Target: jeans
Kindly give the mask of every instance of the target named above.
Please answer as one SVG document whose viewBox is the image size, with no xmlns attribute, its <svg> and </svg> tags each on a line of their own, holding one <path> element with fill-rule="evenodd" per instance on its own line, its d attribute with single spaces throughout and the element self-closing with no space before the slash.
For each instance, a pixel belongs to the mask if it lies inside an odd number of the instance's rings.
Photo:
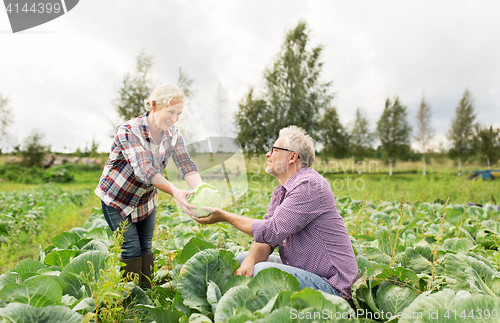
<svg viewBox="0 0 500 323">
<path fill-rule="evenodd" d="M 151 252 L 152 248 L 151 244 L 155 228 L 156 218 L 156 206 L 151 214 L 141 221 L 131 223 L 130 215 L 125 219 L 118 210 L 108 205 L 101 201 L 104 216 L 111 230 L 114 231 L 118 228 L 121 223 L 126 221 L 128 225 L 127 229 L 123 232 L 124 241 L 122 245 L 122 249 L 121 257 L 124 259 L 131 259 L 136 258 Z"/>
<path fill-rule="evenodd" d="M 266 262 L 261 262 L 254 265 L 253 272 L 253 277 L 255 277 L 257 273 L 264 269 L 271 268 L 271 267 L 279 269 L 293 275 L 298 280 L 301 289 L 308 287 L 316 290 L 320 290 L 333 295 L 340 296 L 337 290 L 319 276 L 310 272 L 294 267 L 282 264 L 280 257 L 271 254 Z M 236 258 L 241 264 L 248 254 L 248 251 L 238 254 Z"/>
</svg>

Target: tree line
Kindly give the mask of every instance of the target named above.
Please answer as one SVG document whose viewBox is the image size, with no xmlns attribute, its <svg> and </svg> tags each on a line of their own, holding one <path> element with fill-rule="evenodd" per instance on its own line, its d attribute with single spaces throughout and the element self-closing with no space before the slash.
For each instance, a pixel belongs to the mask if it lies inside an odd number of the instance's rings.
<svg viewBox="0 0 500 323">
<path fill-rule="evenodd" d="M 358 160 L 371 157 L 381 158 L 388 162 L 390 175 L 395 161 L 403 158 L 412 152 L 411 145 L 413 137 L 419 146 L 423 156 L 423 174 L 427 173 L 425 161 L 430 149 L 430 144 L 434 136 L 434 130 L 431 124 L 431 108 L 424 95 L 416 115 L 416 134 L 412 136 L 412 128 L 408 120 L 408 109 L 398 97 L 386 99 L 383 112 L 376 124 L 376 129 L 371 130 L 369 121 L 361 109 L 356 109 L 354 124 L 346 127 L 341 122 L 333 102 L 332 82 L 322 82 L 321 75 L 323 64 L 320 59 L 323 46 L 309 46 L 309 33 L 305 22 L 300 22 L 295 28 L 287 32 L 283 45 L 269 68 L 263 72 L 264 86 L 258 90 L 251 86 L 239 103 L 235 119 L 238 140 L 249 155 L 258 155 L 266 153 L 278 136 L 279 129 L 293 124 L 303 128 L 322 144 L 321 154 L 326 161 L 330 157 L 340 158 L 353 157 Z M 481 126 L 475 120 L 476 114 L 471 93 L 466 89 L 456 108 L 455 115 L 447 135 L 452 147 L 447 154 L 457 160 L 460 174 L 462 163 L 472 156 L 477 155 L 487 162 L 488 168 L 500 159 L 500 131 L 492 126 Z M 379 144 L 377 148 L 373 146 L 378 139 Z"/>
<path fill-rule="evenodd" d="M 420 148 L 424 174 L 426 174 L 426 161 L 430 153 L 434 130 L 431 124 L 432 115 L 430 105 L 424 95 L 415 117 L 416 127 L 414 135 L 408 119 L 408 109 L 397 96 L 386 99 L 383 111 L 373 130 L 365 113 L 359 107 L 355 112 L 354 122 L 347 127 L 342 124 L 333 102 L 332 82 L 323 81 L 322 76 L 323 63 L 321 57 L 323 46 L 311 46 L 309 38 L 310 33 L 305 22 L 299 22 L 297 26 L 287 32 L 283 44 L 269 67 L 263 71 L 263 87 L 258 89 L 251 86 L 239 103 L 234 119 L 236 138 L 249 156 L 265 154 L 277 138 L 280 129 L 289 125 L 296 125 L 305 129 L 322 147 L 319 152 L 324 159 L 353 157 L 357 160 L 376 158 L 388 161 L 390 175 L 395 161 L 417 155 L 411 148 L 412 138 Z M 458 162 L 459 174 L 463 163 L 472 157 L 481 158 L 489 167 L 497 163 L 500 157 L 500 130 L 491 126 L 482 126 L 476 122 L 476 114 L 471 93 L 466 89 L 457 106 L 447 137 L 450 141 L 451 147 L 447 154 Z M 145 113 L 144 104 L 155 84 L 151 74 L 154 59 L 143 50 L 137 56 L 135 69 L 125 74 L 113 104 L 119 117 L 111 128 L 113 135 L 119 123 Z M 214 101 L 217 118 L 216 125 L 220 135 L 227 135 L 228 111 L 228 102 L 225 90 L 219 81 Z M 8 98 L 0 93 L 0 148 L 7 143 L 9 136 L 8 128 L 12 119 Z M 25 142 L 23 152 L 36 156 L 37 164 L 42 159 L 42 155 L 50 148 L 41 144 L 42 134 L 34 132 Z M 193 98 L 196 92 L 192 90 L 193 80 L 179 67 L 177 84 L 185 93 L 188 98 Z M 186 137 L 192 129 L 186 127 L 180 130 Z M 92 142 L 93 150 L 97 151 L 97 143 Z M 14 150 L 21 152 L 18 144 Z"/>
</svg>

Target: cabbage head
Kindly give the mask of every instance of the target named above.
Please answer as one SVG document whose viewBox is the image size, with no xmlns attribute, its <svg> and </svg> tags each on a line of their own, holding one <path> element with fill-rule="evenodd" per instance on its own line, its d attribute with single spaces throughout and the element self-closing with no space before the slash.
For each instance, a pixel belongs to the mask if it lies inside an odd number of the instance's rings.
<svg viewBox="0 0 500 323">
<path fill-rule="evenodd" d="M 187 197 L 187 202 L 196 207 L 196 209 L 192 209 L 193 213 L 194 211 L 198 217 L 207 217 L 210 213 L 202 210 L 201 207 L 204 206 L 219 208 L 221 203 L 221 196 L 218 190 L 214 187 L 206 183 L 201 183 L 194 189 L 195 193 Z"/>
</svg>

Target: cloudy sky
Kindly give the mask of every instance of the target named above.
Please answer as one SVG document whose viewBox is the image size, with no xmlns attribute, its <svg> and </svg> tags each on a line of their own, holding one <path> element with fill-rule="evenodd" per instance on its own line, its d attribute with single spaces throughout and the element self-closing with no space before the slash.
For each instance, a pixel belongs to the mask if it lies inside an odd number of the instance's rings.
<svg viewBox="0 0 500 323">
<path fill-rule="evenodd" d="M 483 124 L 500 126 L 500 23 L 500 2 L 450 0 L 434 1 L 343 1 L 337 0 L 319 1 L 289 0 L 193 1 L 151 0 L 145 1 L 81 0 L 75 8 L 57 19 L 23 32 L 12 34 L 6 11 L 0 8 L 0 92 L 9 97 L 14 120 L 11 129 L 13 143 L 20 143 L 36 129 L 44 134 L 46 143 L 56 151 L 71 151 L 89 146 L 93 138 L 98 142 L 100 151 L 108 151 L 111 144 L 112 123 L 117 117 L 113 103 L 125 73 L 133 69 L 137 55 L 142 49 L 154 58 L 153 72 L 155 81 L 176 83 L 180 66 L 194 81 L 193 88 L 196 92 L 196 101 L 206 134 L 215 136 L 214 105 L 218 82 L 227 91 L 229 115 L 236 111 L 238 103 L 251 86 L 262 88 L 264 69 L 272 64 L 288 30 L 294 28 L 300 20 L 307 21 L 312 46 L 323 45 L 324 81 L 333 81 L 334 101 L 343 123 L 347 126 L 353 119 L 356 107 L 363 109 L 374 126 L 381 114 L 386 99 L 397 96 L 408 108 L 412 124 L 423 92 L 430 103 L 438 140 L 442 140 L 451 122 L 457 104 L 466 88 L 473 94 L 478 120 Z"/>
</svg>

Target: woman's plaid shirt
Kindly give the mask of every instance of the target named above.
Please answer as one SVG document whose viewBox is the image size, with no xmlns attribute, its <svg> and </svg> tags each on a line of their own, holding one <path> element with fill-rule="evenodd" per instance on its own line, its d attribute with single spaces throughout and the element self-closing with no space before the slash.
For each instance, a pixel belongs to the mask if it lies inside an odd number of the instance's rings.
<svg viewBox="0 0 500 323">
<path fill-rule="evenodd" d="M 153 211 L 158 199 L 156 187 L 151 184 L 152 177 L 157 174 L 163 174 L 168 161 L 172 157 L 180 173 L 182 180 L 187 173 L 199 170 L 191 159 L 185 145 L 184 139 L 176 127 L 172 126 L 168 131 L 164 133 L 160 144 L 156 145 L 151 136 L 146 113 L 121 125 L 117 130 L 108 160 L 105 166 L 95 193 L 106 204 L 119 210 L 124 218 L 131 214 L 131 222 L 141 221 Z"/>
</svg>

